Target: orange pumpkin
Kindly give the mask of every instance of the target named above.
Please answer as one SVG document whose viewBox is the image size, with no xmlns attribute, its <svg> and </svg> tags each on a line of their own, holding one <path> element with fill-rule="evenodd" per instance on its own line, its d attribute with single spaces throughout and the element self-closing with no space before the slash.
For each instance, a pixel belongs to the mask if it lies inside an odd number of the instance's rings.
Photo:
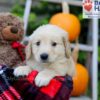
<svg viewBox="0 0 100 100">
<path fill-rule="evenodd" d="M 58 13 L 54 15 L 51 17 L 51 18 L 49 23 L 52 24 L 56 25 L 62 28 L 69 33 L 69 40 L 72 41 L 77 40 L 75 39 L 79 36 L 80 30 L 80 23 L 78 19 L 75 15 L 71 14 L 63 13 Z"/>
<path fill-rule="evenodd" d="M 88 72 L 84 66 L 80 64 L 76 64 L 76 74 L 73 78 L 73 90 L 71 95 L 74 96 L 79 96 L 85 93 L 86 89 L 87 89 L 89 77 Z"/>
</svg>

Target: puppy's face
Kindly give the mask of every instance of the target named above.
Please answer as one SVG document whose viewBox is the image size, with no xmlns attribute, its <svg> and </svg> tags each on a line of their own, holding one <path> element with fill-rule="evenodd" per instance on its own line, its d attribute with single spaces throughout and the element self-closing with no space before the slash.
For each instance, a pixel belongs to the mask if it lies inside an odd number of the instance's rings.
<svg viewBox="0 0 100 100">
<path fill-rule="evenodd" d="M 26 55 L 27 57 L 28 55 L 27 59 L 28 58 L 30 57 L 28 56 L 33 56 L 35 61 L 39 63 L 52 63 L 59 60 L 64 58 L 66 55 L 66 48 L 64 43 L 64 41 L 65 43 L 64 38 L 67 38 L 67 33 L 63 33 L 65 32 L 63 31 L 57 27 L 56 26 L 52 26 L 51 24 L 51 26 L 47 25 L 48 26 L 41 27 L 36 30 L 31 37 L 30 42 L 29 40 L 29 45 L 27 46 Z M 29 47 L 32 50 L 30 51 L 29 52 Z"/>
<path fill-rule="evenodd" d="M 59 35 L 55 35 L 51 33 L 52 34 L 46 34 L 46 32 L 44 36 L 44 33 L 40 33 L 42 34 L 37 34 L 39 35 L 35 36 L 32 42 L 32 52 L 34 56 L 34 59 L 38 62 L 47 63 L 51 63 L 59 59 L 62 59 L 65 55 L 65 51 L 62 39 L 63 38 Z"/>
</svg>

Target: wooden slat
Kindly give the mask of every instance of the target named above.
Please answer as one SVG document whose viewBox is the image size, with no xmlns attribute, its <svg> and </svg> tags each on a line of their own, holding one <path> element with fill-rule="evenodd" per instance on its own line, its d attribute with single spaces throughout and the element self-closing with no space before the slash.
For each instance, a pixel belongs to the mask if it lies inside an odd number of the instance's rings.
<svg viewBox="0 0 100 100">
<path fill-rule="evenodd" d="M 82 96 L 78 97 L 71 97 L 70 100 L 93 100 L 90 98 L 85 96 Z"/>
<path fill-rule="evenodd" d="M 92 52 L 93 51 L 93 47 L 89 45 L 79 44 L 79 50 L 80 50 L 88 52 Z M 76 45 L 75 44 L 71 44 L 71 48 L 75 48 Z"/>
<path fill-rule="evenodd" d="M 76 6 L 82 6 L 82 1 L 80 0 L 43 0 L 41 1 L 46 1 L 56 3 L 60 3 L 64 1 L 69 3 L 68 4 Z M 38 0 L 40 1 L 42 0 Z"/>
</svg>

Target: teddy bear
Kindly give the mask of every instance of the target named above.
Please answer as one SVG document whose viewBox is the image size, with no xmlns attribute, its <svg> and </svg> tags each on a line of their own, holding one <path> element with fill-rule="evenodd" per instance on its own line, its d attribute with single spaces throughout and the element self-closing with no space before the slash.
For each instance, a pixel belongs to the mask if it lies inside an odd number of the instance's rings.
<svg viewBox="0 0 100 100">
<path fill-rule="evenodd" d="M 22 65 L 25 59 L 25 46 L 22 44 L 21 43 L 22 37 L 23 39 L 24 32 L 23 21 L 18 17 L 17 17 L 10 13 L 0 13 L 0 65 L 6 65 L 13 68 L 13 67 L 17 67 L 18 65 Z"/>
</svg>

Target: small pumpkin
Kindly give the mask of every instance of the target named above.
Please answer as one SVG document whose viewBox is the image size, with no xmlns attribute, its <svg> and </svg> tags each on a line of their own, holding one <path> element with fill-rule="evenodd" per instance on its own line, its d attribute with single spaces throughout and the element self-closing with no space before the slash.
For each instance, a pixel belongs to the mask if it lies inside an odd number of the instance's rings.
<svg viewBox="0 0 100 100">
<path fill-rule="evenodd" d="M 76 65 L 76 74 L 73 78 L 73 90 L 71 94 L 71 96 L 79 96 L 85 93 L 86 89 L 87 89 L 89 77 L 87 69 L 82 65 L 78 63 Z"/>
<path fill-rule="evenodd" d="M 62 28 L 69 33 L 69 40 L 72 41 L 76 40 L 79 35 L 80 31 L 80 22 L 76 16 L 72 14 L 62 13 L 58 13 L 54 15 L 51 17 L 51 18 L 49 23 L 52 24 L 56 25 Z"/>
</svg>

